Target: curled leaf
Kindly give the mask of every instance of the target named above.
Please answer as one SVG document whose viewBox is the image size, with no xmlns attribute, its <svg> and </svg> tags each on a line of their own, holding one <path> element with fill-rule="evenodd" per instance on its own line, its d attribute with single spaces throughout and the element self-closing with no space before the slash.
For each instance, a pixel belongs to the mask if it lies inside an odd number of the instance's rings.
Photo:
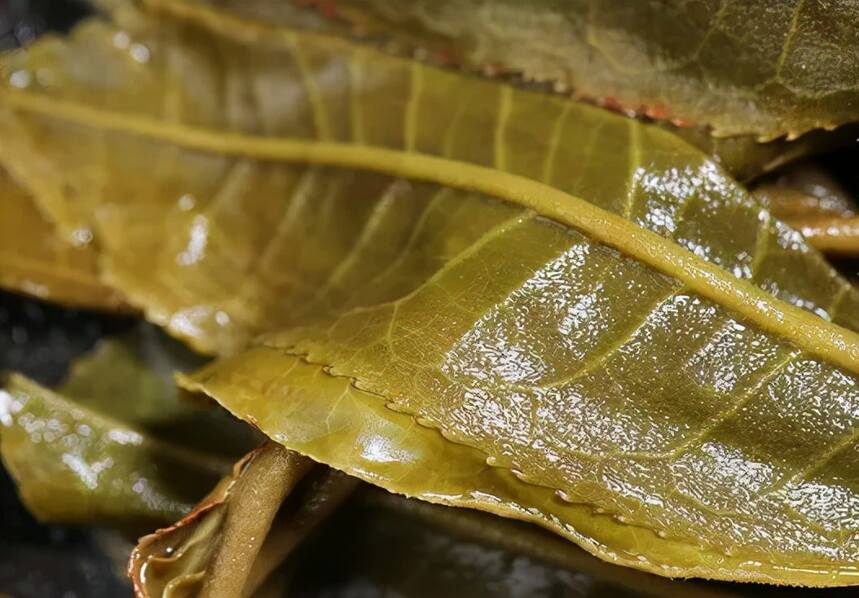
<svg viewBox="0 0 859 598">
<path fill-rule="evenodd" d="M 163 529 L 141 539 L 129 562 L 129 574 L 139 597 L 216 596 L 252 596 L 302 539 L 346 497 L 354 486 L 355 480 L 329 470 L 296 488 L 310 469 L 309 461 L 277 445 L 270 444 L 249 455 L 235 466 L 233 474 L 225 479 L 188 515 L 171 527 Z"/>
</svg>

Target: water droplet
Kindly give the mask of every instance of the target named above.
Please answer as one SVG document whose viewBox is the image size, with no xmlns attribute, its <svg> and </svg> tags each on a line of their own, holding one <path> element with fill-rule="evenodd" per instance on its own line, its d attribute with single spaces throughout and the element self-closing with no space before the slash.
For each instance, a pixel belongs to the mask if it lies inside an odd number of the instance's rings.
<svg viewBox="0 0 859 598">
<path fill-rule="evenodd" d="M 130 36 L 125 31 L 119 31 L 114 35 L 113 39 L 113 43 L 116 48 L 121 50 L 125 50 L 129 49 L 131 42 Z"/>
<path fill-rule="evenodd" d="M 86 228 L 75 229 L 72 233 L 72 237 L 73 243 L 77 246 L 81 246 L 86 245 L 92 242 L 93 238 L 93 234 L 91 230 Z"/>
<path fill-rule="evenodd" d="M 29 87 L 32 81 L 32 77 L 29 71 L 25 70 L 16 70 L 9 76 L 9 83 L 14 87 L 21 89 Z"/>
<path fill-rule="evenodd" d="M 130 47 L 130 52 L 132 59 L 141 64 L 144 64 L 148 62 L 150 58 L 150 50 L 145 46 L 139 43 L 135 43 Z"/>
<path fill-rule="evenodd" d="M 193 209 L 196 205 L 196 201 L 193 195 L 189 194 L 184 194 L 179 198 L 178 203 L 179 209 L 183 211 L 189 211 Z"/>
<path fill-rule="evenodd" d="M 218 325 L 225 326 L 229 324 L 231 320 L 230 316 L 226 312 L 222 311 L 217 311 L 215 315 L 215 319 Z"/>
</svg>

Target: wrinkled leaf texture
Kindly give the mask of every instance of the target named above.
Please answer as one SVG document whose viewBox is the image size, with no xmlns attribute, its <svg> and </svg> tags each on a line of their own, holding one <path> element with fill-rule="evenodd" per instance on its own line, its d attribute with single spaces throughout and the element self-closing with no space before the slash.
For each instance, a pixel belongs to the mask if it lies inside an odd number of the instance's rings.
<svg viewBox="0 0 859 598">
<path fill-rule="evenodd" d="M 395 492 L 537 522 L 611 561 L 666 575 L 817 585 L 855 584 L 857 368 L 857 293 L 793 232 L 760 209 L 713 161 L 666 132 L 594 108 L 393 58 L 336 39 L 255 24 L 181 4 L 157 2 L 157 17 L 119 10 L 118 26 L 91 20 L 68 39 L 53 38 L 3 62 L 4 73 L 44 71 L 51 83 L 0 91 L 0 130 L 15 149 L 2 159 L 32 189 L 41 207 L 68 230 L 92 227 L 107 276 L 154 320 L 205 351 L 235 355 L 186 380 L 291 449 Z M 246 352 L 251 335 L 271 331 Z"/>
<path fill-rule="evenodd" d="M 787 134 L 790 138 L 819 127 L 829 128 L 859 120 L 859 90 L 855 75 L 859 66 L 859 7 L 853 2 L 829 3 L 782 0 L 758 3 L 709 0 L 701 2 L 630 2 L 623 0 L 426 0 L 335 0 L 318 4 L 341 9 L 342 16 L 403 36 L 409 35 L 473 67 L 491 66 L 523 73 L 528 77 L 559 82 L 578 94 L 660 119 L 666 118 L 694 124 L 709 125 L 718 137 L 752 133 L 766 141 Z"/>
</svg>

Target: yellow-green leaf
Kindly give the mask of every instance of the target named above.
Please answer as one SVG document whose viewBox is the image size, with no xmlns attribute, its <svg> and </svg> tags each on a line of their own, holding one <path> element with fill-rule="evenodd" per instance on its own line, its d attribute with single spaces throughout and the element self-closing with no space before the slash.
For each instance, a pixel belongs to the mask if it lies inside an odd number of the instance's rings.
<svg viewBox="0 0 859 598">
<path fill-rule="evenodd" d="M 73 362 L 68 378 L 52 392 L 19 375 L 12 375 L 0 402 L 0 454 L 17 482 L 26 506 L 43 520 L 95 525 L 115 525 L 142 531 L 150 526 L 179 519 L 229 469 L 231 462 L 261 441 L 251 429 L 220 409 L 204 408 L 182 398 L 173 382 L 173 372 L 199 366 L 203 361 L 154 328 L 145 324 L 120 337 L 103 339 L 92 352 Z"/>
<path fill-rule="evenodd" d="M 150 434 L 77 404 L 21 376 L 11 375 L 0 394 L 0 453 L 4 464 L 16 481 L 21 498 L 30 511 L 43 521 L 96 525 L 110 525 L 136 529 L 181 517 L 218 479 L 224 470 L 224 461 L 154 439 Z"/>
<path fill-rule="evenodd" d="M 775 552 L 763 557 L 744 544 L 750 535 L 726 548 L 701 544 L 716 535 L 712 532 L 697 538 L 684 538 L 681 528 L 656 529 L 638 524 L 626 515 L 608 510 L 593 501 L 564 499 L 550 488 L 521 482 L 522 471 L 512 471 L 484 452 L 443 439 L 439 432 L 418 424 L 414 418 L 388 408 L 379 397 L 356 389 L 347 379 L 329 377 L 318 367 L 261 348 L 213 365 L 185 382 L 188 387 L 218 398 L 230 411 L 251 414 L 258 426 L 272 438 L 297 451 L 388 490 L 440 504 L 477 509 L 538 524 L 572 540 L 599 557 L 615 563 L 671 577 L 698 577 L 815 586 L 855 584 L 854 560 L 826 563 L 806 553 L 803 558 Z M 720 485 L 700 486 L 714 500 L 749 491 L 738 480 L 729 480 L 728 475 L 747 476 L 743 482 L 755 482 L 740 458 L 724 463 Z M 830 494 L 839 490 L 847 501 L 853 495 L 847 478 L 832 481 L 830 491 L 825 484 L 811 485 L 833 509 L 839 507 Z M 685 471 L 693 488 L 703 476 L 719 474 L 712 461 L 695 477 Z M 737 533 L 751 533 L 737 514 Z M 850 472 L 848 448 L 844 468 Z M 713 448 L 729 448 L 714 440 Z M 594 494 L 606 492 L 594 487 Z"/>
</svg>

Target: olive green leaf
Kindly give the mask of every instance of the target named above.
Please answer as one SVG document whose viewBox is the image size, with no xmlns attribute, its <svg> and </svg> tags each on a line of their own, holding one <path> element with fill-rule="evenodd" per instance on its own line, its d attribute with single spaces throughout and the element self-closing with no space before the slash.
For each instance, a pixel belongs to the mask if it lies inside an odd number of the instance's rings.
<svg viewBox="0 0 859 598">
<path fill-rule="evenodd" d="M 585 97 L 656 118 L 711 126 L 717 136 L 752 133 L 766 140 L 785 135 L 792 137 L 819 127 L 828 128 L 859 120 L 859 86 L 855 77 L 859 67 L 859 8 L 853 3 L 826 3 L 785 0 L 757 3 L 737 3 L 712 0 L 690 3 L 675 0 L 657 3 L 618 0 L 419 0 L 405 3 L 398 0 L 334 0 L 323 5 L 341 8 L 339 15 L 407 39 L 411 38 L 457 62 L 478 68 L 485 67 L 522 73 L 527 79 L 548 80 Z"/>
<path fill-rule="evenodd" d="M 89 353 L 72 362 L 68 377 L 55 391 L 95 411 L 109 414 L 114 418 L 131 425 L 150 425 L 166 424 L 203 411 L 190 402 L 182 400 L 173 381 L 173 374 L 180 369 L 186 371 L 202 365 L 205 361 L 151 326 L 143 324 L 118 337 L 104 339 Z"/>
<path fill-rule="evenodd" d="M 0 453 L 4 464 L 16 481 L 21 498 L 30 511 L 43 521 L 106 525 L 137 529 L 181 517 L 214 484 L 225 469 L 224 461 L 162 442 L 120 421 L 77 404 L 21 376 L 11 375 L 0 395 Z"/>
<path fill-rule="evenodd" d="M 220 410 L 205 408 L 182 399 L 172 379 L 175 371 L 200 365 L 202 360 L 150 326 L 140 326 L 126 335 L 101 341 L 93 351 L 72 363 L 70 375 L 62 385 L 52 392 L 18 375 L 11 376 L 1 401 L 0 453 L 19 485 L 19 490 L 28 508 L 43 520 L 131 527 L 138 529 L 179 519 L 227 471 L 232 460 L 260 442 L 251 429 Z"/>
<path fill-rule="evenodd" d="M 212 596 L 227 597 L 252 596 L 310 531 L 349 495 L 357 480 L 327 469 L 308 473 L 312 465 L 310 461 L 275 444 L 270 443 L 245 457 L 192 512 L 174 525 L 142 538 L 131 556 L 128 570 L 138 597 Z"/>
<path fill-rule="evenodd" d="M 105 414 L 124 423 L 141 428 L 159 439 L 232 461 L 258 445 L 262 439 L 253 429 L 236 420 L 221 409 L 212 409 L 211 401 L 193 403 L 180 393 L 174 382 L 174 373 L 182 371 L 190 371 L 207 361 L 151 325 L 141 324 L 121 336 L 102 340 L 91 353 L 72 362 L 69 377 L 55 391 L 94 411 Z"/>
<path fill-rule="evenodd" d="M 90 21 L 69 40 L 54 38 L 2 63 L 8 73 L 40 71 L 53 83 L 0 91 L 0 129 L 16 150 L 1 156 L 58 223 L 92 228 L 102 252 L 106 275 L 153 319 L 206 351 L 235 354 L 187 381 L 292 450 L 396 492 L 541 523 L 605 559 L 665 575 L 816 585 L 856 584 L 856 454 L 859 348 L 858 325 L 857 293 L 802 238 L 766 213 L 711 160 L 665 131 L 579 104 L 394 58 L 333 38 L 241 22 L 211 11 L 118 14 L 116 24 Z M 253 334 L 267 331 L 249 350 L 241 351 Z"/>
<path fill-rule="evenodd" d="M 97 252 L 80 237 L 77 245 L 60 239 L 54 226 L 45 219 L 34 206 L 31 197 L 0 167 L 0 277 L 0 287 L 45 299 L 76 306 L 112 310 L 123 310 L 124 304 L 120 294 L 101 283 L 98 276 Z"/>
</svg>

